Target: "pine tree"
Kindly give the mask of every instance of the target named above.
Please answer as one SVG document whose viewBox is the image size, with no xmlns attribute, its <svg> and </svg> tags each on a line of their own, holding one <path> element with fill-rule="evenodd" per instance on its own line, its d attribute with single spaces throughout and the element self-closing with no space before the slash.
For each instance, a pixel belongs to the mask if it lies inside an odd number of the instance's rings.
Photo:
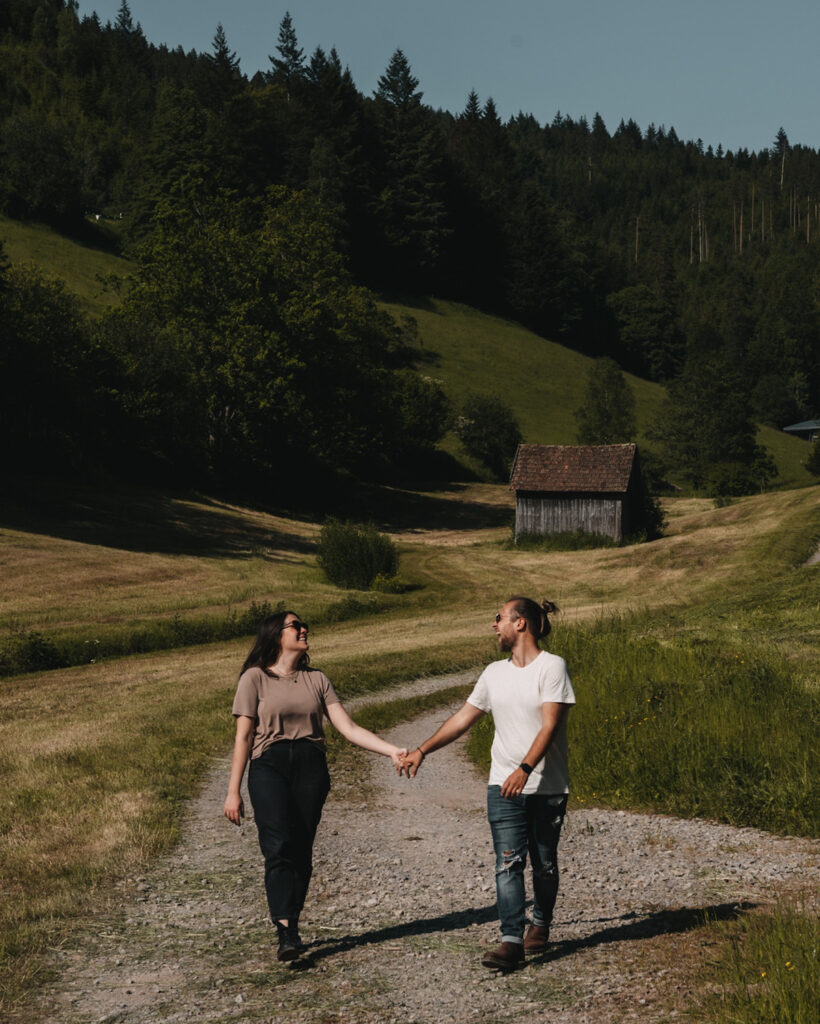
<svg viewBox="0 0 820 1024">
<path fill-rule="evenodd" d="M 116 29 L 120 32 L 126 35 L 130 35 L 136 31 L 133 21 L 129 5 L 127 0 L 121 0 L 121 2 L 115 24 Z"/>
<path fill-rule="evenodd" d="M 290 100 L 300 80 L 304 77 L 304 51 L 299 47 L 290 12 L 286 11 L 279 28 L 278 42 L 276 47 L 279 57 L 268 55 L 272 65 L 271 79 L 283 85 Z"/>
<path fill-rule="evenodd" d="M 382 181 L 375 207 L 386 251 L 378 262 L 386 260 L 397 279 L 414 287 L 424 287 L 439 261 L 445 235 L 441 141 L 430 113 L 421 103 L 422 92 L 417 89 L 418 83 L 402 50 L 395 50 L 385 74 L 380 77 L 375 95 L 377 116 L 383 151 Z"/>
<path fill-rule="evenodd" d="M 385 72 L 378 80 L 378 86 L 375 94 L 377 98 L 393 108 L 399 113 L 405 113 L 409 110 L 420 106 L 423 92 L 416 90 L 419 82 L 412 74 L 409 63 L 401 49 L 396 49 Z"/>
<path fill-rule="evenodd" d="M 475 90 L 471 90 L 468 97 L 467 103 L 464 110 L 461 115 L 461 119 L 471 124 L 475 124 L 479 122 L 481 118 L 481 109 L 478 95 Z"/>
<path fill-rule="evenodd" d="M 609 357 L 595 360 L 588 373 L 586 389 L 583 403 L 575 412 L 578 443 L 585 445 L 607 445 L 633 442 L 636 436 L 635 399 L 633 392 L 617 363 Z"/>
</svg>

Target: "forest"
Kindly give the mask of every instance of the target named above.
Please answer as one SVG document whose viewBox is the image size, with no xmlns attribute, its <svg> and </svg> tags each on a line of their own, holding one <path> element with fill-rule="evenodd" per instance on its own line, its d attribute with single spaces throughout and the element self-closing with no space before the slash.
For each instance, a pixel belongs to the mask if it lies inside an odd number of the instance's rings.
<svg viewBox="0 0 820 1024">
<path fill-rule="evenodd" d="M 432 449 L 450 423 L 446 398 L 411 359 L 412 323 L 397 324 L 378 308 L 376 296 L 441 296 L 508 317 L 552 340 L 668 386 L 669 400 L 655 431 L 671 466 L 691 485 L 738 493 L 758 489 L 772 475 L 754 438 L 754 422 L 779 427 L 820 415 L 820 316 L 817 248 L 820 244 L 820 155 L 774 127 L 770 150 L 732 152 L 679 138 L 672 127 L 556 116 L 548 125 L 523 112 L 503 123 L 491 98 L 470 92 L 460 113 L 431 109 L 403 51 L 391 55 L 373 96 L 363 95 L 336 50 L 304 52 L 289 13 L 270 43 L 270 68 L 247 78 L 220 25 L 207 54 L 149 43 L 126 0 L 113 24 L 79 15 L 74 0 L 7 0 L 0 11 L 0 207 L 9 217 L 41 221 L 79 239 L 93 235 L 140 262 L 120 309 L 96 322 L 85 320 L 67 292 L 27 270 L 0 264 L 2 412 L 10 469 L 30 464 L 115 469 L 122 461 L 147 478 L 223 479 L 269 468 L 271 450 L 298 439 L 307 462 L 369 475 Z"/>
</svg>

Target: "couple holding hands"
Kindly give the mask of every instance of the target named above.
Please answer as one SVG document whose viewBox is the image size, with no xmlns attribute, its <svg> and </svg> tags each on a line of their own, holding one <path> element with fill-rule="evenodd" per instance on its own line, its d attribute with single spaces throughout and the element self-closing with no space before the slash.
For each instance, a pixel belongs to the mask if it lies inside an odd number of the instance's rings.
<svg viewBox="0 0 820 1024">
<path fill-rule="evenodd" d="M 558 610 L 553 604 L 516 596 L 504 603 L 493 624 L 500 650 L 509 653 L 509 658 L 491 663 L 481 674 L 465 704 L 413 750 L 398 748 L 356 724 L 344 709 L 326 675 L 308 667 L 308 627 L 294 612 L 282 612 L 265 619 L 240 674 L 233 710 L 237 729 L 224 815 L 237 825 L 245 811 L 239 789 L 249 759 L 248 788 L 265 863 L 265 886 L 270 914 L 279 936 L 278 960 L 291 961 L 304 951 L 297 927 L 312 873 L 312 846 L 330 784 L 325 755 L 323 724 L 325 716 L 346 739 L 362 748 L 390 757 L 397 771 L 413 779 L 426 757 L 461 736 L 485 713 L 493 714 L 495 729 L 486 805 L 496 857 L 496 893 L 501 932 L 501 944 L 483 954 L 483 965 L 506 972 L 523 964 L 526 955 L 545 951 L 558 887 L 557 846 L 568 800 L 567 710 L 576 702 L 565 661 L 541 649 L 538 641 L 550 632 L 549 615 Z M 526 922 L 524 872 L 528 854 L 531 862 L 534 894 L 531 923 Z"/>
</svg>

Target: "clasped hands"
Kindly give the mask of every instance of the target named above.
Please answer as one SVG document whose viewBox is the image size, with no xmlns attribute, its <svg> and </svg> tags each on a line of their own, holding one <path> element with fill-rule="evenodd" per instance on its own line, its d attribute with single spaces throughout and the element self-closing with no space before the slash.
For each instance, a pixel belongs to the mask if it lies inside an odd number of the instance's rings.
<svg viewBox="0 0 820 1024">
<path fill-rule="evenodd" d="M 422 760 L 424 756 L 419 749 L 408 751 L 407 748 L 397 748 L 391 755 L 391 759 L 398 775 L 406 774 L 408 778 L 414 777 L 417 772 Z"/>
<path fill-rule="evenodd" d="M 408 779 L 414 778 L 418 771 L 425 756 L 424 752 L 418 747 L 409 752 L 405 749 L 397 750 L 392 759 L 397 772 L 400 776 L 405 773 Z M 518 768 L 510 774 L 501 787 L 501 797 L 508 798 L 521 795 L 528 780 L 528 776 L 522 768 Z"/>
</svg>

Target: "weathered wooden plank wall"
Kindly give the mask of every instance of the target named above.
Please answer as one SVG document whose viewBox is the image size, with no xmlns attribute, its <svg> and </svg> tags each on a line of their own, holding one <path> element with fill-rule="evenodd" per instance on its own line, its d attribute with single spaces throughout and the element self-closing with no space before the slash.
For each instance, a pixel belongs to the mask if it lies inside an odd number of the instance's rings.
<svg viewBox="0 0 820 1024">
<path fill-rule="evenodd" d="M 542 495 L 519 492 L 516 499 L 516 536 L 523 534 L 544 534 L 580 531 L 608 536 L 617 542 L 622 536 L 623 502 L 621 497 L 601 497 L 585 495 L 560 497 L 546 497 Z"/>
</svg>

